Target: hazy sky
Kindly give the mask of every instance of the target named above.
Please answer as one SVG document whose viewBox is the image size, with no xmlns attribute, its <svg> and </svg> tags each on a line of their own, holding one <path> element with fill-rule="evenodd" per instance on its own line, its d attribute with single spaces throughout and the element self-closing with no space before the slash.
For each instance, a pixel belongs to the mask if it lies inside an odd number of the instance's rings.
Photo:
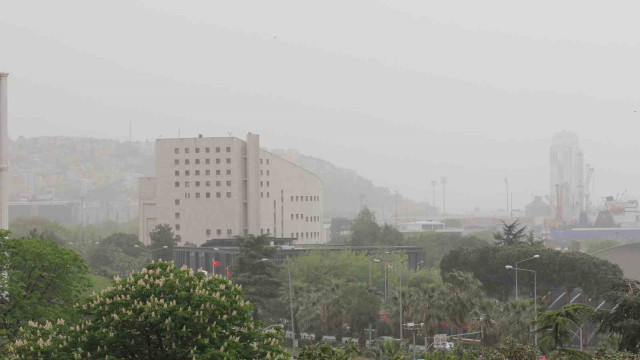
<svg viewBox="0 0 640 360">
<path fill-rule="evenodd" d="M 534 194 L 545 195 L 549 192 L 548 150 L 553 132 L 564 130 L 578 132 L 587 162 L 596 167 L 597 193 L 603 195 L 625 190 L 640 195 L 640 145 L 638 139 L 640 116 L 640 4 L 636 1 L 390 1 L 315 0 L 259 1 L 120 0 L 100 1 L 24 1 L 0 0 L 0 71 L 10 72 L 10 136 L 70 135 L 127 139 L 129 120 L 133 120 L 135 140 L 177 136 L 180 127 L 182 136 L 222 136 L 230 132 L 242 138 L 247 131 L 259 133 L 264 148 L 292 148 L 354 170 L 380 184 L 419 200 L 431 197 L 430 180 L 448 176 L 447 208 L 459 212 L 478 206 L 483 209 L 505 208 L 504 178 L 509 177 L 516 207 L 522 207 Z"/>
</svg>

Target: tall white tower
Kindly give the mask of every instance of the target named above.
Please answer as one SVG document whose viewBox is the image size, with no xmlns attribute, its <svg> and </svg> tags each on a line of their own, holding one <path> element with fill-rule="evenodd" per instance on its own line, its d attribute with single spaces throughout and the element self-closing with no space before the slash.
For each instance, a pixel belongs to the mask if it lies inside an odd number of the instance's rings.
<svg viewBox="0 0 640 360">
<path fill-rule="evenodd" d="M 8 198 L 9 194 L 8 189 L 8 136 L 7 128 L 8 118 L 7 107 L 8 109 L 7 82 L 8 74 L 0 72 L 0 228 L 4 229 L 8 229 Z"/>
<path fill-rule="evenodd" d="M 577 220 L 584 206 L 584 162 L 583 153 L 579 145 L 578 137 L 575 133 L 565 131 L 554 134 L 550 151 L 550 192 L 551 202 L 554 207 L 554 213 L 556 212 L 558 203 L 558 192 L 560 192 L 562 201 L 563 215 L 564 219 L 569 222 Z"/>
</svg>

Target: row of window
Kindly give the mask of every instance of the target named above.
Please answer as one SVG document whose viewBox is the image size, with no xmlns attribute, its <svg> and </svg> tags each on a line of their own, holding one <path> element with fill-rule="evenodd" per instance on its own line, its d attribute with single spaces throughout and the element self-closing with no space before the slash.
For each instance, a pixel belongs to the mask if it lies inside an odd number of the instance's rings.
<svg viewBox="0 0 640 360">
<path fill-rule="evenodd" d="M 291 196 L 291 202 L 297 202 L 302 201 L 302 202 L 306 201 L 307 202 L 311 201 L 316 202 L 320 200 L 319 196 Z"/>
<path fill-rule="evenodd" d="M 267 228 L 265 233 L 265 229 L 262 229 L 261 227 L 260 232 L 261 235 L 267 233 L 265 234 L 270 235 L 270 228 Z"/>
<path fill-rule="evenodd" d="M 197 158 L 193 160 L 195 165 L 200 165 L 202 159 Z M 205 160 L 204 158 L 204 164 L 209 165 L 211 164 L 211 160 L 210 158 L 206 158 Z M 184 159 L 183 164 L 185 165 L 189 165 L 191 164 L 190 159 Z M 179 165 L 181 164 L 180 159 L 174 159 L 174 165 Z M 220 158 L 216 158 L 215 160 L 215 164 L 221 164 L 221 160 Z M 226 158 L 225 161 L 226 164 L 231 164 L 231 158 Z"/>
<path fill-rule="evenodd" d="M 205 198 L 207 198 L 208 199 L 212 197 L 212 193 L 208 192 L 206 192 L 205 194 L 204 192 Z M 195 192 L 194 194 L 196 199 L 202 198 L 201 197 L 201 193 L 199 192 Z M 191 193 L 187 192 L 185 192 L 185 196 L 186 200 L 191 198 Z M 222 198 L 222 193 L 220 192 L 216 192 L 215 195 L 216 198 Z M 230 192 L 226 192 L 226 198 L 230 198 L 232 197 L 232 193 Z M 179 199 L 176 199 L 175 202 L 176 205 L 180 205 L 180 203 Z"/>
<path fill-rule="evenodd" d="M 204 147 L 205 153 L 209 153 L 211 152 L 211 148 L 209 147 Z M 179 154 L 180 152 L 180 148 L 175 147 L 177 148 L 174 148 L 174 152 L 175 154 Z M 221 151 L 221 147 L 215 147 L 215 151 L 216 153 L 220 153 Z M 190 148 L 184 148 L 184 152 L 185 154 L 189 154 L 190 152 Z M 198 147 L 194 148 L 195 152 L 196 153 L 200 153 L 200 149 L 201 148 Z M 231 147 L 226 147 L 226 152 L 229 153 L 231 152 Z"/>
<path fill-rule="evenodd" d="M 303 216 L 303 214 L 291 214 L 291 220 L 304 220 L 307 222 L 316 222 L 320 221 L 320 217 L 318 216 Z"/>
<path fill-rule="evenodd" d="M 266 175 L 269 176 L 270 174 L 270 170 L 266 170 Z M 264 171 L 262 170 L 260 170 L 260 175 L 262 176 L 264 175 Z"/>
<path fill-rule="evenodd" d="M 192 175 L 190 170 L 186 170 L 183 172 L 184 176 L 188 176 Z M 204 170 L 204 175 L 206 176 L 210 176 L 211 174 L 211 170 Z M 194 173 L 195 176 L 200 176 L 201 174 L 201 170 L 195 170 Z M 219 169 L 215 171 L 216 176 L 217 175 L 221 175 L 223 171 Z M 175 169 L 174 174 L 176 176 L 180 176 L 180 171 Z M 226 175 L 231 175 L 231 170 L 227 169 L 225 172 Z"/>
<path fill-rule="evenodd" d="M 320 232 L 302 232 L 300 233 L 291 233 L 291 238 L 298 238 L 302 239 L 307 238 L 319 238 L 320 236 Z"/>
<path fill-rule="evenodd" d="M 227 236 L 232 236 L 233 233 L 231 229 L 227 229 L 226 232 Z M 217 237 L 222 235 L 222 229 L 217 229 L 216 232 Z M 211 229 L 206 229 L 206 236 L 211 236 L 212 233 Z M 180 231 L 180 224 L 176 224 L 175 223 L 174 228 L 176 231 Z"/>
<path fill-rule="evenodd" d="M 195 187 L 200 187 L 203 182 L 205 187 L 211 187 L 212 181 L 202 181 L 204 182 L 198 181 L 194 181 Z M 187 188 L 191 186 L 191 182 L 187 181 L 186 181 L 183 186 Z M 218 187 L 222 186 L 222 181 L 215 181 L 215 186 Z M 180 187 L 180 182 L 175 182 L 173 186 L 177 188 Z M 226 186 L 231 186 L 232 182 L 229 180 L 226 181 Z"/>
<path fill-rule="evenodd" d="M 266 186 L 268 187 L 270 186 L 270 182 L 268 181 L 266 181 Z M 260 186 L 263 187 L 264 183 L 263 181 L 260 181 Z"/>
<path fill-rule="evenodd" d="M 269 165 L 270 163 L 269 159 L 266 159 L 266 165 Z M 260 163 L 262 166 L 263 162 L 263 159 L 260 159 Z"/>
</svg>

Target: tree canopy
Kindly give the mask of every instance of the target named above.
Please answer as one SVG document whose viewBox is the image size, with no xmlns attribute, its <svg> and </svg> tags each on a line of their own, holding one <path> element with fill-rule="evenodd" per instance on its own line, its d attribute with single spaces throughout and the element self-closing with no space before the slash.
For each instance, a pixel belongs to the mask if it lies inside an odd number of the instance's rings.
<svg viewBox="0 0 640 360">
<path fill-rule="evenodd" d="M 171 226 L 167 224 L 158 224 L 150 233 L 151 245 L 148 247 L 152 250 L 158 250 L 153 252 L 154 259 L 162 259 L 170 262 L 173 258 L 173 247 L 180 241 L 180 237 L 175 235 Z M 165 245 L 167 249 L 162 249 Z"/>
<path fill-rule="evenodd" d="M 93 296 L 77 307 L 84 317 L 77 322 L 61 321 L 29 324 L 19 335 L 12 348 L 12 357 L 18 359 L 42 357 L 56 360 L 81 358 L 86 359 L 182 359 L 284 359 L 288 356 L 279 346 L 283 333 L 277 328 L 261 330 L 251 317 L 252 305 L 245 300 L 240 287 L 219 276 L 208 277 L 184 267 L 180 269 L 169 263 L 158 262 L 149 265 L 141 271 L 123 279 L 116 278 L 112 286 Z"/>
<path fill-rule="evenodd" d="M 5 283 L 2 290 L 4 294 L 0 307 L 0 329 L 5 335 L 12 337 L 18 329 L 32 319 L 53 320 L 59 317 L 71 317 L 73 313 L 70 309 L 74 303 L 80 300 L 82 292 L 90 286 L 87 267 L 77 253 L 60 247 L 56 243 L 35 238 L 4 239 L 10 233 L 0 229 L 0 264 L 0 268 L 6 271 Z"/>
</svg>

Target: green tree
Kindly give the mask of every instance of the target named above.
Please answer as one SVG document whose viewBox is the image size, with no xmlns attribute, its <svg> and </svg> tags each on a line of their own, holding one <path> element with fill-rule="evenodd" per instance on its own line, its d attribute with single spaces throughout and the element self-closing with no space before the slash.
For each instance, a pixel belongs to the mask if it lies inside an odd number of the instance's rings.
<svg viewBox="0 0 640 360">
<path fill-rule="evenodd" d="M 461 248 L 474 249 L 490 245 L 487 240 L 473 236 L 464 236 L 454 233 L 423 232 L 411 235 L 403 242 L 406 245 L 420 246 L 424 248 L 424 267 L 431 268 L 438 267 L 443 257 L 452 250 Z"/>
<path fill-rule="evenodd" d="M 629 279 L 623 279 L 613 284 L 610 291 L 605 294 L 605 300 L 614 307 L 609 310 L 602 310 L 597 313 L 596 318 L 600 323 L 599 332 L 603 333 L 608 332 L 615 333 L 620 335 L 619 350 L 640 353 L 640 282 Z"/>
<path fill-rule="evenodd" d="M 268 245 L 266 236 L 259 236 L 249 235 L 244 237 L 238 237 L 239 249 L 239 255 L 233 269 L 235 281 L 243 286 L 246 298 L 254 304 L 259 309 L 265 309 L 266 300 L 279 297 L 282 283 L 278 276 L 278 266 L 271 261 L 263 261 L 263 259 L 271 259 L 275 256 L 276 248 Z"/>
<path fill-rule="evenodd" d="M 180 240 L 179 236 L 174 235 L 172 227 L 167 224 L 158 224 L 150 233 L 151 244 L 149 247 L 150 250 L 158 250 L 153 252 L 154 259 L 163 259 L 169 261 L 173 260 L 173 248 Z M 166 245 L 167 249 L 161 249 Z"/>
<path fill-rule="evenodd" d="M 496 245 L 503 246 L 508 246 L 521 245 L 525 243 L 527 239 L 526 226 L 520 224 L 518 220 L 516 220 L 512 223 L 508 224 L 504 222 L 503 223 L 502 231 L 494 233 L 494 240 L 496 241 Z"/>
<path fill-rule="evenodd" d="M 366 343 L 366 333 L 368 326 L 376 321 L 379 315 L 380 305 L 380 299 L 368 291 L 365 284 L 349 284 L 343 288 L 341 296 L 343 300 L 346 319 L 353 333 L 357 334 L 359 347 L 364 347 Z"/>
<path fill-rule="evenodd" d="M 431 270 L 421 270 L 411 275 L 407 285 L 407 296 L 405 301 L 406 317 L 410 321 L 424 324 L 423 333 L 425 337 L 432 337 L 437 333 L 440 323 L 447 320 L 446 303 L 448 301 L 446 288 L 438 274 Z"/>
<path fill-rule="evenodd" d="M 88 264 L 95 273 L 110 277 L 117 274 L 121 276 L 125 275 L 134 270 L 142 268 L 148 261 L 147 256 L 144 250 L 144 245 L 138 241 L 137 236 L 133 234 L 115 233 L 102 240 L 93 250 L 88 258 Z"/>
<path fill-rule="evenodd" d="M 302 348 L 296 358 L 298 360 L 348 360 L 354 358 L 357 353 L 356 349 L 352 346 L 346 347 L 333 347 L 327 344 L 315 344 L 313 345 L 308 345 Z"/>
<path fill-rule="evenodd" d="M 38 239 L 19 238 L 15 239 L 5 239 L 10 233 L 4 230 L 0 230 L 0 255 L 0 268 L 7 272 L 3 282 L 0 309 L 0 336 L 13 337 L 19 328 L 24 325 L 30 320 L 53 320 L 61 316 L 70 317 L 73 313 L 72 308 L 73 304 L 80 300 L 82 292 L 91 285 L 88 275 L 88 270 L 82 259 L 75 252 L 60 247 L 55 243 Z"/>
<path fill-rule="evenodd" d="M 541 313 L 538 317 L 538 330 L 543 336 L 551 339 L 553 344 L 553 348 L 560 348 L 572 338 L 571 326 L 575 328 L 580 327 L 593 312 L 593 308 L 587 305 L 578 303 L 570 303 L 557 310 L 551 310 Z"/>
<path fill-rule="evenodd" d="M 374 245 L 380 243 L 380 228 L 378 224 L 374 213 L 366 207 L 364 207 L 353 221 L 351 227 L 351 240 L 350 245 L 355 246 L 359 246 Z"/>
<path fill-rule="evenodd" d="M 79 307 L 83 317 L 79 322 L 32 324 L 26 327 L 14 345 L 11 353 L 14 358 L 81 359 L 181 359 L 255 359 L 260 358 L 285 359 L 289 356 L 278 345 L 282 339 L 282 329 L 261 330 L 251 317 L 252 306 L 245 301 L 240 287 L 221 277 L 216 276 L 208 277 L 185 267 L 178 269 L 171 263 L 158 262 L 149 265 L 140 272 L 123 279 L 116 278 L 112 286 L 93 296 Z"/>
<path fill-rule="evenodd" d="M 477 307 L 480 300 L 483 296 L 481 289 L 481 283 L 469 273 L 455 271 L 446 275 L 445 279 L 445 283 L 447 294 L 447 301 L 445 307 L 447 313 L 447 317 L 450 323 L 456 326 L 459 336 L 463 327 L 470 324 L 473 313 Z"/>
</svg>

